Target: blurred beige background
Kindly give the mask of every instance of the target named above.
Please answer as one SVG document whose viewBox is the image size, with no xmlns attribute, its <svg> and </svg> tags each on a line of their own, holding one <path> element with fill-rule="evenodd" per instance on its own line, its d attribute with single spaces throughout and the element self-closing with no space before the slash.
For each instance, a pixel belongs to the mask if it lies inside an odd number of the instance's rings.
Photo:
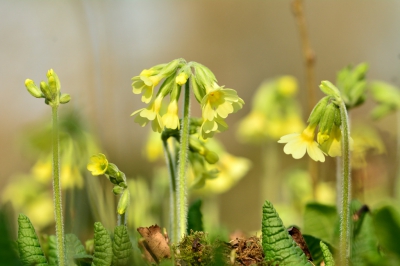
<svg viewBox="0 0 400 266">
<path fill-rule="evenodd" d="M 44 80 L 48 69 L 53 68 L 59 75 L 62 86 L 62 92 L 72 94 L 70 105 L 79 109 L 84 117 L 91 121 L 98 137 L 108 152 L 109 157 L 129 176 L 142 175 L 150 178 L 152 168 L 142 156 L 143 145 L 148 129 L 135 124 L 129 114 L 143 106 L 139 97 L 132 94 L 131 77 L 139 74 L 142 69 L 180 57 L 206 65 L 214 72 L 220 84 L 237 90 L 246 103 L 243 110 L 227 119 L 231 129 L 217 136 L 226 144 L 228 152 L 249 158 L 253 161 L 253 167 L 246 177 L 229 192 L 221 196 L 221 221 L 231 229 L 257 230 L 260 226 L 261 204 L 259 189 L 260 173 L 262 166 L 259 147 L 238 143 L 235 134 L 236 130 L 235 123 L 249 112 L 252 95 L 263 80 L 280 75 L 292 75 L 298 78 L 302 91 L 305 87 L 303 61 L 298 31 L 290 7 L 291 1 L 276 0 L 259 1 L 100 1 L 4 1 L 0 2 L 0 72 L 1 90 L 0 139 L 0 184 L 3 188 L 13 173 L 27 171 L 31 165 L 24 156 L 24 152 L 17 147 L 16 138 L 28 125 L 46 117 L 50 120 L 50 108 L 28 94 L 24 86 L 25 79 Z M 318 82 L 325 79 L 334 81 L 338 70 L 350 63 L 369 62 L 368 80 L 379 79 L 400 86 L 400 1 L 355 1 L 306 1 L 305 9 L 312 46 L 317 55 L 316 73 Z M 390 116 L 377 125 L 388 141 L 394 130 L 394 117 Z M 365 119 L 365 108 L 356 110 L 353 119 Z M 282 152 L 282 158 L 290 164 L 297 163 Z M 299 98 L 306 107 L 306 95 L 300 91 Z M 394 148 L 388 147 L 387 158 L 393 158 Z"/>
</svg>

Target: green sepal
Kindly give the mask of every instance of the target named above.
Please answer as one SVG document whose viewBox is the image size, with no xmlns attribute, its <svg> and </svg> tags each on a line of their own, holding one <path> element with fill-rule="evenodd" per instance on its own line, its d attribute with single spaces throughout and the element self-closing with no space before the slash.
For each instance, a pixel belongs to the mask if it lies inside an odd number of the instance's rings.
<svg viewBox="0 0 400 266">
<path fill-rule="evenodd" d="M 319 86 L 322 92 L 329 96 L 332 96 L 336 98 L 340 98 L 340 93 L 337 87 L 329 81 L 325 80 L 326 81 L 321 81 L 321 84 Z"/>
<path fill-rule="evenodd" d="M 30 94 L 36 98 L 43 98 L 44 96 L 40 89 L 39 88 L 32 80 L 28 79 L 26 79 L 25 84 L 25 86 Z"/>
<path fill-rule="evenodd" d="M 299 265 L 297 266 L 306 265 L 311 265 L 308 261 L 304 253 L 291 237 L 284 226 L 279 216 L 273 206 L 269 201 L 266 201 L 263 206 L 262 233 L 262 244 L 266 262 L 270 265 Z"/>
<path fill-rule="evenodd" d="M 338 112 L 338 110 L 340 115 L 340 111 L 338 107 L 335 103 L 332 102 L 327 105 L 319 123 L 319 132 L 329 135 L 333 126 L 335 123 L 335 119 L 337 115 Z"/>
<path fill-rule="evenodd" d="M 28 217 L 22 214 L 19 214 L 18 219 L 18 246 L 21 262 L 22 260 L 23 265 L 32 266 L 30 265 L 43 266 L 48 265 L 47 261 L 39 242 L 37 235 L 33 226 L 31 222 Z"/>
<path fill-rule="evenodd" d="M 325 96 L 317 103 L 311 112 L 307 122 L 311 125 L 315 125 L 318 124 L 325 110 L 325 109 L 329 102 L 331 98 L 331 96 Z"/>
<path fill-rule="evenodd" d="M 332 253 L 330 251 L 328 247 L 324 242 L 320 241 L 320 245 L 324 260 L 325 266 L 334 266 L 335 264 Z"/>
<path fill-rule="evenodd" d="M 112 245 L 110 236 L 107 231 L 100 222 L 95 222 L 94 227 L 94 252 L 92 266 L 110 266 L 112 262 Z"/>
<path fill-rule="evenodd" d="M 130 203 L 130 193 L 128 189 L 125 189 L 122 194 L 119 200 L 117 208 L 117 212 L 120 216 L 121 215 L 125 213 L 127 208 L 129 207 Z"/>
<path fill-rule="evenodd" d="M 65 104 L 69 102 L 71 100 L 71 96 L 68 94 L 63 94 L 61 95 L 59 100 L 61 104 Z"/>
<path fill-rule="evenodd" d="M 191 87 L 196 99 L 200 104 L 202 100 L 205 95 L 206 95 L 205 90 L 197 81 L 197 79 L 193 74 L 192 77 L 189 79 L 191 83 Z"/>
<path fill-rule="evenodd" d="M 48 85 L 45 81 L 41 81 L 40 84 L 40 89 L 44 96 L 47 101 L 50 101 L 52 99 L 51 96 L 50 90 Z"/>
<path fill-rule="evenodd" d="M 191 231 L 191 230 L 196 231 L 203 231 L 203 216 L 201 211 L 202 201 L 201 199 L 198 199 L 190 205 L 188 212 L 188 221 L 187 234 L 189 235 Z"/>
<path fill-rule="evenodd" d="M 132 253 L 133 247 L 128 234 L 127 229 L 125 225 L 121 225 L 114 228 L 114 240 L 112 246 L 112 250 L 113 254 L 112 259 L 112 265 L 115 266 L 121 266 L 128 265 L 128 263 Z"/>
<path fill-rule="evenodd" d="M 161 93 L 161 96 L 165 97 L 167 95 L 177 87 L 179 87 L 177 83 L 176 85 L 175 79 L 175 75 L 170 75 L 169 77 L 165 79 L 163 83 L 161 85 L 156 95 L 157 96 L 159 96 Z"/>
<path fill-rule="evenodd" d="M 167 63 L 167 65 L 163 68 L 162 69 L 159 74 L 160 75 L 164 77 L 168 77 L 171 76 L 182 63 L 186 63 L 184 60 L 184 59 L 179 58 L 181 59 L 177 59 L 170 61 L 172 62 Z"/>
</svg>

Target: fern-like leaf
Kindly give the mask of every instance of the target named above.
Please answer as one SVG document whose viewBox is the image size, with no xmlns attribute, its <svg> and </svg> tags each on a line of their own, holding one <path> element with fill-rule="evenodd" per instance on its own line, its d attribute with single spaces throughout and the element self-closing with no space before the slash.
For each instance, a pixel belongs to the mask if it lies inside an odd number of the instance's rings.
<svg viewBox="0 0 400 266">
<path fill-rule="evenodd" d="M 265 255 L 265 259 L 269 265 L 306 266 L 311 265 L 303 252 L 296 244 L 288 233 L 279 216 L 269 201 L 266 201 L 263 207 L 262 234 L 262 244 Z"/>
<path fill-rule="evenodd" d="M 133 247 L 128 234 L 127 229 L 125 225 L 121 225 L 114 228 L 114 240 L 112 245 L 113 257 L 113 266 L 122 266 L 127 265 L 131 255 Z"/>
<path fill-rule="evenodd" d="M 324 260 L 325 266 L 334 266 L 335 264 L 332 253 L 330 252 L 329 248 L 324 242 L 320 241 L 320 245 Z"/>
<path fill-rule="evenodd" d="M 18 217 L 18 246 L 21 262 L 22 260 L 23 265 L 48 266 L 47 261 L 44 255 L 34 228 L 31 222 L 27 216 L 20 214 Z"/>
<path fill-rule="evenodd" d="M 112 248 L 111 239 L 107 231 L 100 222 L 96 222 L 94 225 L 94 254 L 93 259 L 92 266 L 110 266 L 112 262 Z"/>
</svg>

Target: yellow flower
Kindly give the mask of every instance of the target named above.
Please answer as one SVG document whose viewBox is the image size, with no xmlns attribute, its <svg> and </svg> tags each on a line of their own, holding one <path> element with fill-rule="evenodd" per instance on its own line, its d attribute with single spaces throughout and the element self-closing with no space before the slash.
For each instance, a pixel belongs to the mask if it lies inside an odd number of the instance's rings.
<svg viewBox="0 0 400 266">
<path fill-rule="evenodd" d="M 159 113 L 161 108 L 163 97 L 159 95 L 152 103 L 150 103 L 148 107 L 140 109 L 132 113 L 131 116 L 138 114 L 134 121 L 139 124 L 143 127 L 150 121 L 152 121 L 152 128 L 154 132 L 161 132 L 163 127 L 163 124 L 161 116 Z"/>
<path fill-rule="evenodd" d="M 325 134 L 321 134 L 317 133 L 320 140 L 317 141 L 321 144 L 321 149 L 330 156 L 333 157 L 341 156 L 341 148 L 342 150 L 341 143 L 341 131 L 339 127 L 335 126 L 331 129 L 329 136 Z M 350 146 L 352 141 L 350 138 Z"/>
<path fill-rule="evenodd" d="M 145 70 L 147 69 L 143 70 L 139 76 L 136 76 L 132 78 L 132 83 L 133 93 L 135 94 L 139 94 L 143 92 L 142 98 L 142 102 L 149 103 L 151 100 L 153 95 L 154 87 L 156 87 L 159 83 L 163 77 L 164 76 L 157 75 L 151 76 L 152 72 L 151 70 Z"/>
<path fill-rule="evenodd" d="M 187 82 L 188 76 L 186 73 L 183 72 L 179 74 L 176 78 L 176 83 L 181 86 Z"/>
<path fill-rule="evenodd" d="M 214 85 L 214 88 L 209 91 L 204 97 L 201 102 L 202 110 L 202 115 L 204 119 L 211 121 L 218 116 L 222 118 L 226 118 L 229 114 L 237 111 L 241 109 L 244 103 L 244 101 L 238 96 L 236 91 L 232 89 L 225 89 L 222 87 L 218 87 L 218 85 Z"/>
<path fill-rule="evenodd" d="M 91 161 L 87 166 L 87 168 L 90 172 L 91 170 L 92 175 L 96 176 L 104 174 L 106 172 L 108 165 L 108 160 L 107 160 L 105 155 L 101 153 L 97 154 L 99 155 L 95 155 L 91 156 L 90 161 Z"/>
<path fill-rule="evenodd" d="M 178 104 L 176 100 L 172 100 L 168 106 L 167 113 L 162 116 L 162 121 L 166 128 L 175 129 L 177 128 L 180 129 L 180 126 L 178 114 Z"/>
<path fill-rule="evenodd" d="M 314 160 L 324 162 L 325 158 L 324 153 L 320 149 L 318 143 L 314 141 L 314 137 L 316 125 L 312 126 L 309 125 L 301 134 L 299 133 L 289 134 L 282 137 L 277 143 L 287 143 L 284 148 L 284 152 L 287 154 L 292 154 L 294 159 L 299 159 L 303 157 L 307 151 L 308 155 Z"/>
<path fill-rule="evenodd" d="M 228 126 L 225 121 L 220 117 L 218 116 L 214 118 L 216 119 L 209 121 L 211 120 L 204 119 L 200 130 L 202 138 L 205 139 L 212 137 L 216 131 L 217 131 L 221 132 L 226 130 L 228 127 Z"/>
</svg>

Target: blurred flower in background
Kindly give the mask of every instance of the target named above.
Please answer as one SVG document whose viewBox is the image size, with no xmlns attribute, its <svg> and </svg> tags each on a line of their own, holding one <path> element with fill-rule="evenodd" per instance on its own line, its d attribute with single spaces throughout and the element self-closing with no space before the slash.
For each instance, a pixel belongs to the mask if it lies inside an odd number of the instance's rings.
<svg viewBox="0 0 400 266">
<path fill-rule="evenodd" d="M 29 174 L 16 174 L 10 179 L 13 181 L 4 187 L 1 198 L 2 202 L 10 201 L 18 212 L 23 212 L 34 221 L 39 230 L 44 228 L 54 223 L 53 212 L 53 200 L 51 192 L 52 176 L 51 124 L 41 122 L 24 131 L 20 138 L 20 143 L 25 155 L 34 162 Z M 99 146 L 93 135 L 87 132 L 85 125 L 77 111 L 70 110 L 61 116 L 59 127 L 60 137 L 60 173 L 63 190 L 81 190 L 84 186 L 84 176 L 87 172 L 86 167 L 87 162 L 91 155 L 99 151 Z"/>
<path fill-rule="evenodd" d="M 291 76 L 283 76 L 263 82 L 253 97 L 251 112 L 239 123 L 238 136 L 238 140 L 242 142 L 257 143 L 264 142 L 270 140 L 277 140 L 282 136 L 294 132 L 301 132 L 305 127 L 301 115 L 301 109 L 295 97 L 298 90 L 297 80 Z"/>
</svg>

